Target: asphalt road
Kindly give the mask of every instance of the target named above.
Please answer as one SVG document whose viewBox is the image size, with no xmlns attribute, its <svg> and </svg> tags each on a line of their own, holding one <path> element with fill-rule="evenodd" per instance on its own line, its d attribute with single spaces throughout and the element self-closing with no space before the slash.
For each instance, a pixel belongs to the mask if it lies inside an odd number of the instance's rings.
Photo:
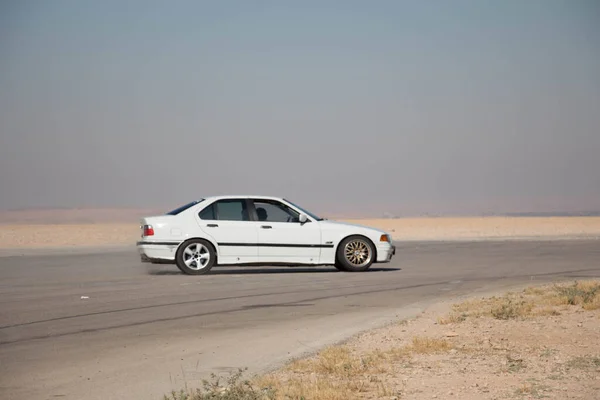
<svg viewBox="0 0 600 400">
<path fill-rule="evenodd" d="M 164 393 L 182 388 L 186 383 L 195 384 L 212 372 L 219 373 L 246 366 L 252 371 L 275 367 L 292 357 L 312 352 L 318 348 L 395 319 L 414 316 L 432 303 L 474 293 L 485 294 L 523 284 L 547 282 L 567 278 L 600 277 L 600 241 L 410 243 L 399 245 L 394 262 L 365 273 L 342 273 L 330 268 L 216 268 L 207 276 L 184 276 L 173 266 L 143 265 L 132 250 L 98 254 L 61 254 L 0 257 L 0 398 L 5 399 L 160 399 Z"/>
</svg>

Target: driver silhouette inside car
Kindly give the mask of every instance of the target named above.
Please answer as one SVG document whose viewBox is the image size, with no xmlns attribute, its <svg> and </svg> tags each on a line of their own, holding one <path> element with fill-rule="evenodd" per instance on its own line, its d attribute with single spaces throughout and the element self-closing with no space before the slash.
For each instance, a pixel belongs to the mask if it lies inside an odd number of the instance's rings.
<svg viewBox="0 0 600 400">
<path fill-rule="evenodd" d="M 266 221 L 268 217 L 267 213 L 265 209 L 261 207 L 260 207 L 256 209 L 257 215 L 259 221 Z"/>
</svg>

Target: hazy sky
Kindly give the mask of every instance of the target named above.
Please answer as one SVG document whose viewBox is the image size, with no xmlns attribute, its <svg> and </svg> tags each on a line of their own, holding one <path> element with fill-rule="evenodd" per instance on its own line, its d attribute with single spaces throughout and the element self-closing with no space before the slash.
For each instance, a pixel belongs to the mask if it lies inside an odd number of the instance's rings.
<svg viewBox="0 0 600 400">
<path fill-rule="evenodd" d="M 0 209 L 31 207 L 175 206 L 199 197 L 222 193 L 282 195 L 317 211 L 367 211 L 375 213 L 464 212 L 565 209 L 600 209 L 600 2 L 592 0 L 352 1 L 32 1 L 1 1 L 0 5 Z"/>
</svg>

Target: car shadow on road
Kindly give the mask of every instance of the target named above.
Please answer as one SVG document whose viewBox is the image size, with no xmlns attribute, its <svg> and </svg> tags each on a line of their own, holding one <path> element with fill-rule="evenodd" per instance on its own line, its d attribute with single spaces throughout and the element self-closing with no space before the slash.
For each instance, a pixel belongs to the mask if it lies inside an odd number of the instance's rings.
<svg viewBox="0 0 600 400">
<path fill-rule="evenodd" d="M 387 272 L 400 271 L 402 268 L 372 268 L 365 272 L 353 273 L 339 271 L 334 268 L 295 267 L 247 267 L 243 268 L 219 267 L 214 267 L 211 271 L 203 276 L 220 275 L 238 275 L 271 274 L 295 274 L 299 273 L 303 274 L 310 273 L 330 274 L 334 273 L 351 274 L 359 274 L 381 272 Z M 159 276 L 164 275 L 182 275 L 184 274 L 175 267 L 159 267 L 156 266 L 147 268 L 150 275 L 155 275 Z"/>
</svg>

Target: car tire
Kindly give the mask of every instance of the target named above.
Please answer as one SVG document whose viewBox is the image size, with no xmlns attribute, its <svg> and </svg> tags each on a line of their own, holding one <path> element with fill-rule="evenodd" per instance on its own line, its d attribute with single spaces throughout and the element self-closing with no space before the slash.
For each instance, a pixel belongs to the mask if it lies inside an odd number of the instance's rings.
<svg viewBox="0 0 600 400">
<path fill-rule="evenodd" d="M 334 265 L 336 269 L 342 272 L 348 272 L 341 263 L 337 260 L 337 255 L 336 258 L 335 263 Z"/>
<path fill-rule="evenodd" d="M 365 237 L 359 235 L 355 235 L 346 238 L 341 241 L 336 252 L 336 261 L 335 266 L 339 271 L 354 272 L 362 272 L 368 270 L 374 262 L 376 257 L 375 248 L 372 242 Z"/>
<path fill-rule="evenodd" d="M 202 275 L 208 273 L 212 268 L 216 261 L 216 253 L 211 243 L 203 239 L 191 239 L 181 244 L 177 251 L 175 259 L 177 267 L 185 274 L 190 275 Z"/>
</svg>

